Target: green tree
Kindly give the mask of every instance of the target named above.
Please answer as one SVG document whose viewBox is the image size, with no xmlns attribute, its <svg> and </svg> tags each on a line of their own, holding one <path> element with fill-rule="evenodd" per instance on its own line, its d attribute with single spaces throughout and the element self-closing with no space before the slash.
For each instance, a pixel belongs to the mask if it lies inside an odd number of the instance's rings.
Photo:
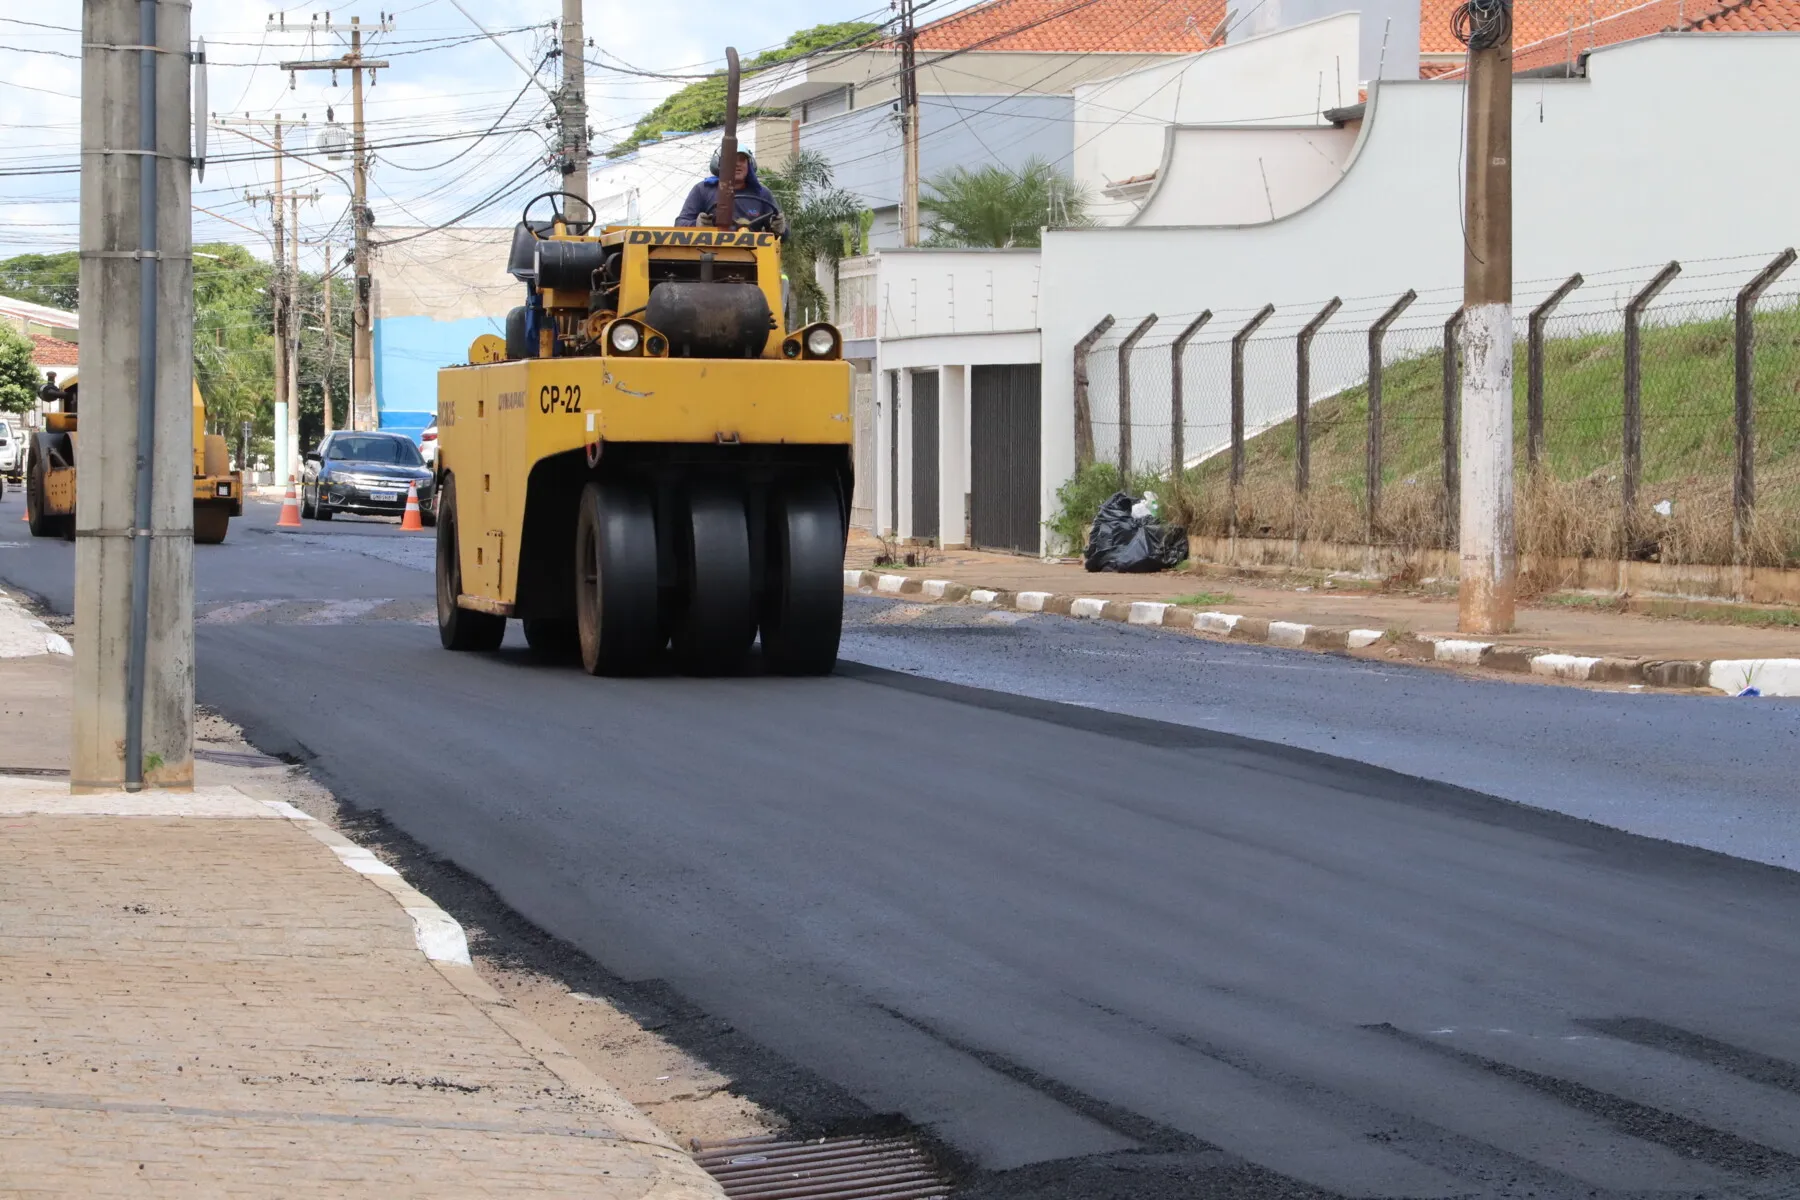
<svg viewBox="0 0 1800 1200">
<path fill-rule="evenodd" d="M 209 426 L 233 440 L 243 421 L 250 420 L 260 428 L 271 418 L 269 407 L 274 388 L 272 313 L 269 292 L 272 270 L 242 246 L 228 243 L 211 243 L 195 246 L 194 273 L 195 312 L 194 349 L 195 377 L 206 403 Z"/>
<path fill-rule="evenodd" d="M 1046 162 L 1033 158 L 1015 171 L 987 165 L 973 170 L 957 165 L 929 179 L 919 204 L 928 230 L 926 245 L 951 247 L 1039 247 L 1042 227 L 1078 227 L 1091 223 L 1086 213 L 1088 194 Z"/>
<path fill-rule="evenodd" d="M 0 261 L 0 295 L 70 311 L 77 310 L 79 303 L 78 275 L 79 271 L 79 256 L 74 250 L 53 254 L 24 254 Z"/>
<path fill-rule="evenodd" d="M 690 84 L 669 96 L 638 121 L 631 134 L 605 151 L 608 157 L 618 157 L 668 132 L 690 132 L 720 127 L 725 120 L 725 76 L 722 71 Z M 761 53 L 742 65 L 746 75 L 752 71 L 830 47 L 851 48 L 877 39 L 881 26 L 855 21 L 823 24 L 790 35 L 783 46 Z M 754 116 L 756 110 L 740 110 L 740 117 Z"/>
<path fill-rule="evenodd" d="M 19 413 L 28 411 L 35 401 L 42 377 L 33 363 L 34 345 L 30 339 L 7 324 L 0 324 L 0 411 Z"/>
<path fill-rule="evenodd" d="M 823 312 L 827 303 L 815 277 L 816 264 L 822 259 L 835 267 L 844 254 L 843 225 L 856 220 L 862 205 L 857 197 L 834 185 L 829 162 L 815 151 L 803 150 L 782 169 L 762 172 L 762 180 L 779 202 L 790 228 L 782 250 L 783 267 L 801 311 Z"/>
</svg>

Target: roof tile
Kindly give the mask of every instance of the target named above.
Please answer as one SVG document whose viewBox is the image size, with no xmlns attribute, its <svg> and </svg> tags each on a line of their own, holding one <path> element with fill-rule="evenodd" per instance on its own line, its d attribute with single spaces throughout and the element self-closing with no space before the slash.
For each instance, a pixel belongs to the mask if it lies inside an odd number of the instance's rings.
<svg viewBox="0 0 1800 1200">
<path fill-rule="evenodd" d="M 34 347 L 33 362 L 40 367 L 73 367 L 78 365 L 78 345 L 49 335 L 30 334 Z"/>
<path fill-rule="evenodd" d="M 1192 53 L 1209 48 L 1209 37 L 1225 17 L 1226 0 L 1166 0 L 1160 4 L 1144 0 L 989 0 L 919 28 L 916 43 L 921 50 L 969 50 L 1045 52 Z"/>
</svg>

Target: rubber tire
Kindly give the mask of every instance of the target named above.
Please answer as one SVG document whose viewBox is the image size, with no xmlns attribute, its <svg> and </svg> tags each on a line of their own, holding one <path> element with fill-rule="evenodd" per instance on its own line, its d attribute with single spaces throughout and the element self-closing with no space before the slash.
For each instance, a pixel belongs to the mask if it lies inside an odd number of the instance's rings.
<svg viewBox="0 0 1800 1200">
<path fill-rule="evenodd" d="M 580 652 L 579 630 L 576 621 L 570 618 L 540 618 L 524 618 L 521 623 L 527 643 L 536 658 L 544 662 L 554 664 L 566 664 L 575 660 Z"/>
<path fill-rule="evenodd" d="M 228 532 L 230 513 L 227 508 L 214 504 L 197 507 L 194 512 L 194 543 L 202 545 L 214 545 L 222 543 L 226 538 Z"/>
<path fill-rule="evenodd" d="M 301 513 L 302 519 L 317 519 L 317 492 L 313 492 L 314 498 L 310 502 L 307 498 L 308 493 L 304 484 L 301 488 Z"/>
<path fill-rule="evenodd" d="M 841 634 L 843 611 L 843 562 L 846 538 L 840 494 L 834 482 L 824 477 L 798 477 L 771 496 L 768 517 L 768 564 L 761 620 L 762 657 L 769 672 L 787 675 L 828 675 L 835 667 Z"/>
<path fill-rule="evenodd" d="M 688 674 L 709 675 L 732 673 L 739 669 L 755 637 L 757 617 L 744 501 L 740 493 L 723 484 L 700 479 L 690 491 L 683 563 L 690 588 L 671 632 L 677 668 Z"/>
<path fill-rule="evenodd" d="M 438 624 L 441 644 L 447 649 L 457 651 L 492 651 L 498 649 L 504 638 L 507 619 L 498 615 L 461 608 L 455 602 L 462 589 L 453 479 L 447 477 L 441 497 L 444 519 L 437 526 L 435 583 Z"/>
<path fill-rule="evenodd" d="M 35 537 L 71 537 L 73 533 L 73 515 L 47 515 L 43 513 L 46 469 L 34 443 L 30 453 L 26 489 L 26 508 L 29 532 Z"/>
<path fill-rule="evenodd" d="M 313 519 L 320 521 L 330 521 L 334 515 L 334 510 L 321 501 L 315 504 Z"/>
<path fill-rule="evenodd" d="M 591 675 L 634 675 L 646 673 L 657 665 L 667 640 L 659 620 L 656 525 L 653 505 L 646 490 L 621 481 L 589 482 L 580 496 L 574 549 L 577 639 L 583 668 Z"/>
</svg>

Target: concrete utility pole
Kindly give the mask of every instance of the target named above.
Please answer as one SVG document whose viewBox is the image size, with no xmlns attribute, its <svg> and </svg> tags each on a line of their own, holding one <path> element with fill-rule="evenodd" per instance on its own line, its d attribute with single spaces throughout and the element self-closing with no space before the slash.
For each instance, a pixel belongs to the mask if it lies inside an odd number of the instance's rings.
<svg viewBox="0 0 1800 1200">
<path fill-rule="evenodd" d="M 301 71 L 350 71 L 353 97 L 353 186 L 352 207 L 354 283 L 353 304 L 352 389 L 348 428 L 367 429 L 376 426 L 372 378 L 372 340 L 369 235 L 372 219 L 367 204 L 367 155 L 364 119 L 364 72 L 368 71 L 372 85 L 374 71 L 390 66 L 386 60 L 366 59 L 362 53 L 363 28 L 359 17 L 353 17 L 350 25 L 351 51 L 336 59 L 283 62 L 279 66 L 292 74 Z M 374 30 L 387 33 L 393 26 L 386 18 Z M 326 22 L 324 28 L 328 33 L 339 28 Z"/>
<path fill-rule="evenodd" d="M 300 412 L 299 366 L 302 327 L 300 295 L 298 194 L 289 193 L 289 241 L 288 277 L 290 281 L 287 306 L 289 334 L 288 385 L 289 402 L 286 428 L 290 459 L 297 471 L 301 453 L 299 418 Z"/>
<path fill-rule="evenodd" d="M 901 208 L 903 246 L 918 246 L 920 238 L 919 189 L 919 114 L 915 47 L 914 0 L 900 0 L 901 97 L 901 120 L 904 146 L 903 163 L 903 192 Z"/>
<path fill-rule="evenodd" d="M 155 0 L 89 0 L 83 6 L 81 115 L 80 285 L 89 335 L 82 357 L 81 481 L 76 513 L 74 737 L 71 790 L 192 786 L 193 686 L 191 428 L 193 297 L 191 239 L 189 6 Z"/>
<path fill-rule="evenodd" d="M 297 205 L 302 200 L 317 202 L 318 192 L 306 194 L 278 190 L 282 181 L 281 158 L 276 158 L 276 191 L 259 194 L 246 194 L 246 203 L 268 202 L 272 211 L 274 238 L 271 261 L 274 290 L 275 390 L 273 433 L 277 485 L 285 481 L 289 472 L 298 472 L 299 454 L 298 428 L 299 406 L 298 367 L 300 336 L 298 249 L 299 229 Z M 276 147 L 280 148 L 278 126 Z"/>
<path fill-rule="evenodd" d="M 323 434 L 329 435 L 333 430 L 333 421 L 331 388 L 335 346 L 331 307 L 334 267 L 331 241 L 327 239 L 324 246 L 324 268 L 321 274 L 323 315 L 322 324 L 324 343 L 325 364 L 321 382 L 322 400 Z"/>
<path fill-rule="evenodd" d="M 589 193 L 589 159 L 585 78 L 583 17 L 583 0 L 563 0 L 562 45 L 562 97 L 559 107 L 564 175 L 563 189 L 586 200 Z"/>
<path fill-rule="evenodd" d="M 1459 631 L 1495 635 L 1514 627 L 1517 565 L 1514 517 L 1513 455 L 1512 206 L 1512 0 L 1470 0 L 1454 15 L 1455 34 L 1469 47 L 1465 241 L 1465 305 L 1462 325 L 1463 375 L 1460 457 L 1461 461 Z"/>
<path fill-rule="evenodd" d="M 272 419 L 273 465 L 276 484 L 284 483 L 289 473 L 297 470 L 297 446 L 288 434 L 297 418 L 297 398 L 291 385 L 291 364 L 297 351 L 290 311 L 291 289 L 284 257 L 288 226 L 283 213 L 285 159 L 289 156 L 283 135 L 311 125 L 306 119 L 288 120 L 277 114 L 268 119 L 211 117 L 211 123 L 274 150 L 274 189 L 257 197 L 246 193 L 248 204 L 263 200 L 271 205 L 273 236 L 271 255 L 274 397 Z M 272 140 L 266 141 L 244 130 L 269 127 Z"/>
</svg>

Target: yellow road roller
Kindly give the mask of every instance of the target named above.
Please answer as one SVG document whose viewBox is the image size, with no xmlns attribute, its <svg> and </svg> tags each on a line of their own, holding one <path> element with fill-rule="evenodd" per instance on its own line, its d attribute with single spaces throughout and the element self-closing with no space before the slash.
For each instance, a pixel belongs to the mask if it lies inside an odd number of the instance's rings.
<svg viewBox="0 0 1800 1200">
<path fill-rule="evenodd" d="M 44 400 L 59 403 L 62 411 L 45 414 L 46 428 L 34 434 L 28 442 L 26 476 L 26 504 L 30 533 L 40 537 L 73 537 L 76 505 L 79 380 L 73 373 L 59 384 L 53 380 L 39 391 Z M 230 469 L 228 447 L 224 437 L 205 433 L 205 408 L 197 383 L 192 388 L 192 460 L 194 511 L 194 542 L 213 545 L 226 540 L 230 517 L 242 515 L 243 495 L 242 475 Z"/>
<path fill-rule="evenodd" d="M 437 614 L 442 645 L 453 650 L 494 650 L 510 618 L 519 618 L 533 652 L 551 659 L 577 656 L 592 674 L 637 674 L 670 666 L 690 674 L 724 674 L 742 669 L 759 635 L 764 669 L 782 674 L 824 674 L 835 664 L 842 620 L 842 564 L 852 483 L 851 374 L 839 331 L 827 322 L 785 327 L 779 237 L 754 223 L 724 221 L 716 228 L 601 227 L 584 199 L 548 192 L 528 203 L 513 236 L 508 271 L 525 286 L 525 303 L 508 314 L 505 338 L 484 334 L 471 345 L 468 364 L 440 369 L 438 380 Z"/>
</svg>

